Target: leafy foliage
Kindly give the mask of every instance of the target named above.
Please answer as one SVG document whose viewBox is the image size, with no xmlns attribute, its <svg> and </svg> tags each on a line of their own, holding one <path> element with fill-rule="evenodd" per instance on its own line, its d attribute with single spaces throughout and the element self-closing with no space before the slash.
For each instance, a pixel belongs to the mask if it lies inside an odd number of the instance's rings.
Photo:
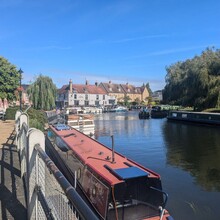
<svg viewBox="0 0 220 220">
<path fill-rule="evenodd" d="M 202 110 L 208 108 L 220 108 L 220 50 L 216 50 L 213 48 L 208 48 L 202 52 L 201 56 L 196 56 L 192 59 L 189 59 L 183 62 L 178 62 L 166 68 L 167 73 L 166 78 L 166 85 L 163 94 L 164 99 L 167 103 L 185 106 L 194 106 L 194 108 L 198 110 Z"/>
<path fill-rule="evenodd" d="M 36 110 L 32 108 L 30 108 L 27 113 L 28 113 L 29 117 L 29 126 L 32 127 L 39 129 L 43 131 L 44 131 L 44 126 L 47 121 L 47 119 L 45 113 L 42 111 Z M 14 120 L 15 118 L 16 111 L 19 110 L 19 107 L 17 106 L 13 107 L 11 107 L 7 108 L 5 116 L 5 120 Z M 22 109 L 23 111 L 26 109 Z"/>
<path fill-rule="evenodd" d="M 13 65 L 9 62 L 4 57 L 0 57 L 0 98 L 4 99 L 5 98 L 10 101 L 14 99 L 15 97 L 15 92 L 19 85 L 20 74 L 19 73 L 16 68 L 17 67 Z"/>
<path fill-rule="evenodd" d="M 150 96 L 152 96 L 152 92 L 153 93 L 150 87 L 150 84 L 149 83 L 145 83 L 147 84 L 145 85 L 148 91 Z"/>
<path fill-rule="evenodd" d="M 55 106 L 55 102 L 57 89 L 55 85 L 53 83 L 52 79 L 46 76 L 40 75 L 39 76 L 34 83 L 29 86 L 27 91 L 30 96 L 30 100 L 31 100 L 35 109 L 48 110 L 50 110 L 54 108 Z"/>
</svg>

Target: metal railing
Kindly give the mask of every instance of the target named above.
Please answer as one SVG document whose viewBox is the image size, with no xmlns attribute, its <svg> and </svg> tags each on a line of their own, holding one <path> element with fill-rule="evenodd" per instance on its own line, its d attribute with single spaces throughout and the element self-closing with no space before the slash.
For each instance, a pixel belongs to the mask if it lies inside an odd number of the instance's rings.
<svg viewBox="0 0 220 220">
<path fill-rule="evenodd" d="M 16 122 L 15 126 L 16 134 L 16 142 L 20 158 L 21 166 L 21 175 L 25 182 L 27 199 L 26 199 L 28 211 L 28 219 L 60 219 L 64 220 L 75 219 L 84 219 L 82 220 L 90 219 L 94 220 L 98 219 L 88 206 L 76 191 L 55 165 L 45 152 L 45 137 L 42 131 L 33 128 L 29 128 L 28 114 L 17 111 L 15 118 Z"/>
</svg>

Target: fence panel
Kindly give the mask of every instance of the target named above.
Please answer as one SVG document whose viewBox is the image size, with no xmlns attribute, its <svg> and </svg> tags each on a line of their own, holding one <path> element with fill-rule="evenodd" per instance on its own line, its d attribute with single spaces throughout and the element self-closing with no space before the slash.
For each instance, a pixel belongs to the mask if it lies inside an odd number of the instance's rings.
<svg viewBox="0 0 220 220">
<path fill-rule="evenodd" d="M 28 219 L 44 220 L 45 219 L 53 219 L 73 220 L 78 219 L 83 220 L 87 219 L 96 220 L 98 219 L 94 213 L 90 209 L 58 169 L 45 152 L 45 137 L 42 131 L 32 128 L 29 129 L 29 119 L 27 114 L 17 111 L 15 118 L 16 141 L 18 150 L 20 157 L 22 178 L 24 177 L 26 187 L 28 214 Z"/>
</svg>

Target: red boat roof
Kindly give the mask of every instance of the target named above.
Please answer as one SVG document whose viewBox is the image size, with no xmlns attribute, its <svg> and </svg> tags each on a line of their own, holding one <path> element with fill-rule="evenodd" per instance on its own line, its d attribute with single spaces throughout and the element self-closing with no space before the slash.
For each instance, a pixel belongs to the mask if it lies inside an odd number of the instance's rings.
<svg viewBox="0 0 220 220">
<path fill-rule="evenodd" d="M 112 162 L 112 150 L 102 144 L 91 138 L 85 135 L 77 130 L 72 128 L 66 131 L 65 125 L 61 125 L 57 128 L 50 126 L 55 133 L 62 138 L 62 139 L 74 153 L 78 155 L 82 162 L 92 169 L 98 175 L 105 179 L 110 185 L 114 185 L 124 181 L 125 179 L 138 177 L 143 176 L 147 176 L 150 178 L 160 178 L 160 175 L 146 168 L 131 160 L 116 152 L 114 154 L 114 162 Z"/>
</svg>

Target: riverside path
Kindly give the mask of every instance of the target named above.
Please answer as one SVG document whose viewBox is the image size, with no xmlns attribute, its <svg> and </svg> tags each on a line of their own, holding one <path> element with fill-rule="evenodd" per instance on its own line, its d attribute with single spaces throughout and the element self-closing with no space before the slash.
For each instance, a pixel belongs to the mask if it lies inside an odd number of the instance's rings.
<svg viewBox="0 0 220 220">
<path fill-rule="evenodd" d="M 14 127 L 15 121 L 0 121 L 0 220 L 16 219 L 23 220 L 27 219 L 27 212 L 25 199 L 24 186 L 21 176 L 19 157 L 15 143 L 15 132 Z"/>
</svg>

